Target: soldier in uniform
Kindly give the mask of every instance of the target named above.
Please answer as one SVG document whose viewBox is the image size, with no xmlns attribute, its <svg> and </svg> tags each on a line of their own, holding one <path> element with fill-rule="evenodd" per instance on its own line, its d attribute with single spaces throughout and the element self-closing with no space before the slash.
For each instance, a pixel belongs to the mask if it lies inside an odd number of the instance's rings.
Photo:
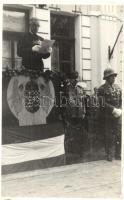
<svg viewBox="0 0 124 200">
<path fill-rule="evenodd" d="M 65 140 L 64 144 L 65 144 L 66 163 L 70 163 L 78 161 L 81 157 L 83 152 L 83 148 L 84 130 L 83 132 L 84 127 L 84 123 L 83 121 L 85 117 L 86 111 L 85 104 L 83 96 L 83 93 L 86 86 L 86 84 L 82 82 L 79 82 L 75 85 L 69 85 L 68 91 L 69 96 L 68 97 L 68 102 L 65 109 L 66 110 L 65 115 Z"/>
<path fill-rule="evenodd" d="M 98 94 L 102 119 L 101 127 L 104 127 L 105 144 L 105 148 L 107 159 L 108 161 L 112 161 L 115 156 L 115 159 L 121 159 L 121 112 L 122 114 L 121 107 L 121 90 L 118 85 L 113 82 L 115 82 L 115 78 L 117 75 L 112 68 L 108 68 L 104 70 L 104 75 L 103 79 L 105 80 L 105 84 L 102 85 L 98 90 Z"/>
</svg>

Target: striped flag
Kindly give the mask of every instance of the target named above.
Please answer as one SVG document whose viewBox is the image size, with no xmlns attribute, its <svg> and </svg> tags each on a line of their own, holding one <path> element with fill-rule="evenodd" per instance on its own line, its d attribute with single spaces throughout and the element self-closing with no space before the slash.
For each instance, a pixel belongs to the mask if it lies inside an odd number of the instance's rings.
<svg viewBox="0 0 124 200">
<path fill-rule="evenodd" d="M 6 174 L 24 171 L 52 167 L 62 165 L 64 164 L 64 137 L 62 124 L 58 117 L 58 108 L 55 107 L 53 100 L 55 96 L 54 87 L 51 81 L 45 82 L 43 77 L 38 78 L 34 81 L 24 76 L 14 76 L 14 77 L 6 79 L 3 78 L 2 99 L 3 104 L 2 107 L 2 144 L 2 173 Z M 47 96 L 47 105 L 43 106 L 42 96 Z"/>
</svg>

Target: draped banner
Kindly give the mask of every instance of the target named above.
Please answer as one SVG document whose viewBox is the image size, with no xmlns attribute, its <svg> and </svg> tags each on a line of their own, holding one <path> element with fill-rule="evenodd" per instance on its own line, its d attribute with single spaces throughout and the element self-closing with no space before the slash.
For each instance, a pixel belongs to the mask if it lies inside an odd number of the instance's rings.
<svg viewBox="0 0 124 200">
<path fill-rule="evenodd" d="M 35 164 L 36 169 L 39 168 L 37 165 L 37 161 L 40 163 L 40 168 L 50 167 L 58 165 L 57 163 L 61 161 L 61 165 L 64 157 L 65 156 L 61 156 L 64 155 L 64 144 L 63 146 L 64 136 L 62 135 L 60 136 L 54 137 L 49 139 L 39 140 L 31 142 L 20 143 L 3 145 L 2 148 L 2 159 L 3 173 L 12 173 L 14 169 L 12 170 L 13 167 L 17 166 L 17 168 L 15 172 L 20 171 L 22 171 L 24 167 L 27 163 L 27 170 L 32 170 L 32 164 L 29 166 L 30 161 L 34 162 Z M 51 160 L 51 164 L 47 163 L 47 161 Z M 52 159 L 53 157 L 53 161 Z M 23 167 L 22 165 L 23 163 Z"/>
<path fill-rule="evenodd" d="M 2 174 L 6 174 L 24 171 L 52 167 L 62 165 L 64 164 L 64 139 L 62 123 L 59 119 L 59 113 L 57 109 L 54 105 L 55 92 L 53 83 L 49 80 L 46 81 L 44 77 L 40 76 L 32 79 L 28 76 L 22 75 L 17 76 L 8 77 L 3 76 L 2 101 L 2 160 Z"/>
<path fill-rule="evenodd" d="M 64 154 L 63 138 L 63 134 L 62 136 L 60 136 L 44 140 L 40 140 L 31 142 L 21 143 L 5 145 L 3 145 L 2 150 L 3 159 L 2 160 L 2 165 L 5 165 L 19 163 L 32 160 L 49 158 L 52 157 L 58 156 L 62 154 Z"/>
</svg>

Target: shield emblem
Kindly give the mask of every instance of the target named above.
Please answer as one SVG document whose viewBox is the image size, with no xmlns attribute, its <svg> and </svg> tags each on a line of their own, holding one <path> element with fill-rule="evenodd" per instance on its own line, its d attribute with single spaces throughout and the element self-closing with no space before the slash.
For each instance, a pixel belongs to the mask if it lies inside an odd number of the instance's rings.
<svg viewBox="0 0 124 200">
<path fill-rule="evenodd" d="M 7 91 L 7 101 L 10 109 L 13 114 L 19 121 L 19 125 L 22 126 L 37 125 L 42 124 L 46 124 L 46 119 L 49 114 L 51 111 L 54 105 L 55 96 L 55 92 L 53 84 L 51 80 L 47 81 L 45 80 L 43 76 L 37 77 L 39 78 L 32 79 L 28 76 L 21 75 L 12 77 L 9 83 Z"/>
</svg>

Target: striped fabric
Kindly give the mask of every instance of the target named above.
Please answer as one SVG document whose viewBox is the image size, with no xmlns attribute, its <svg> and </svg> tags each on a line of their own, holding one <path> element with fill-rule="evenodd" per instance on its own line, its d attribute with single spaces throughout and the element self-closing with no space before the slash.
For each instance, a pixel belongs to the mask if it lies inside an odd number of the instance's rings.
<svg viewBox="0 0 124 200">
<path fill-rule="evenodd" d="M 19 126 L 19 122 L 18 117 L 14 114 L 13 107 L 15 102 L 15 98 L 8 98 L 13 96 L 11 90 L 14 92 L 16 91 L 12 88 L 9 88 L 11 81 L 16 79 L 12 79 L 8 78 L 3 78 L 2 91 L 2 149 L 2 174 L 6 174 L 24 171 L 34 170 L 44 168 L 52 167 L 62 165 L 64 164 L 64 139 L 62 122 L 59 120 L 59 116 L 57 108 L 52 106 L 47 112 L 48 115 L 46 119 L 46 123 L 34 123 L 28 124 L 30 123 L 24 124 L 27 119 L 24 114 L 24 120 L 23 126 Z M 17 102 L 17 108 L 21 108 L 19 102 Z M 41 81 L 36 84 L 41 88 Z M 35 113 L 29 113 L 34 116 L 36 121 Z M 12 83 L 12 86 L 16 86 L 17 84 Z M 54 91 L 51 90 L 53 95 L 54 97 Z M 50 89 L 54 87 L 49 85 Z M 8 97 L 7 94 L 11 94 Z M 40 115 L 37 116 L 40 118 Z M 11 99 L 11 101 L 7 102 Z M 29 115 L 29 119 L 31 119 L 30 117 Z M 22 82 L 22 76 L 21 79 Z"/>
<path fill-rule="evenodd" d="M 64 136 L 62 135 L 60 136 L 59 136 L 47 139 L 34 141 L 30 142 L 19 143 L 11 144 L 6 144 L 2 146 L 2 168 L 3 174 L 18 172 L 28 170 L 30 170 L 42 168 L 52 167 L 64 164 Z"/>
</svg>

